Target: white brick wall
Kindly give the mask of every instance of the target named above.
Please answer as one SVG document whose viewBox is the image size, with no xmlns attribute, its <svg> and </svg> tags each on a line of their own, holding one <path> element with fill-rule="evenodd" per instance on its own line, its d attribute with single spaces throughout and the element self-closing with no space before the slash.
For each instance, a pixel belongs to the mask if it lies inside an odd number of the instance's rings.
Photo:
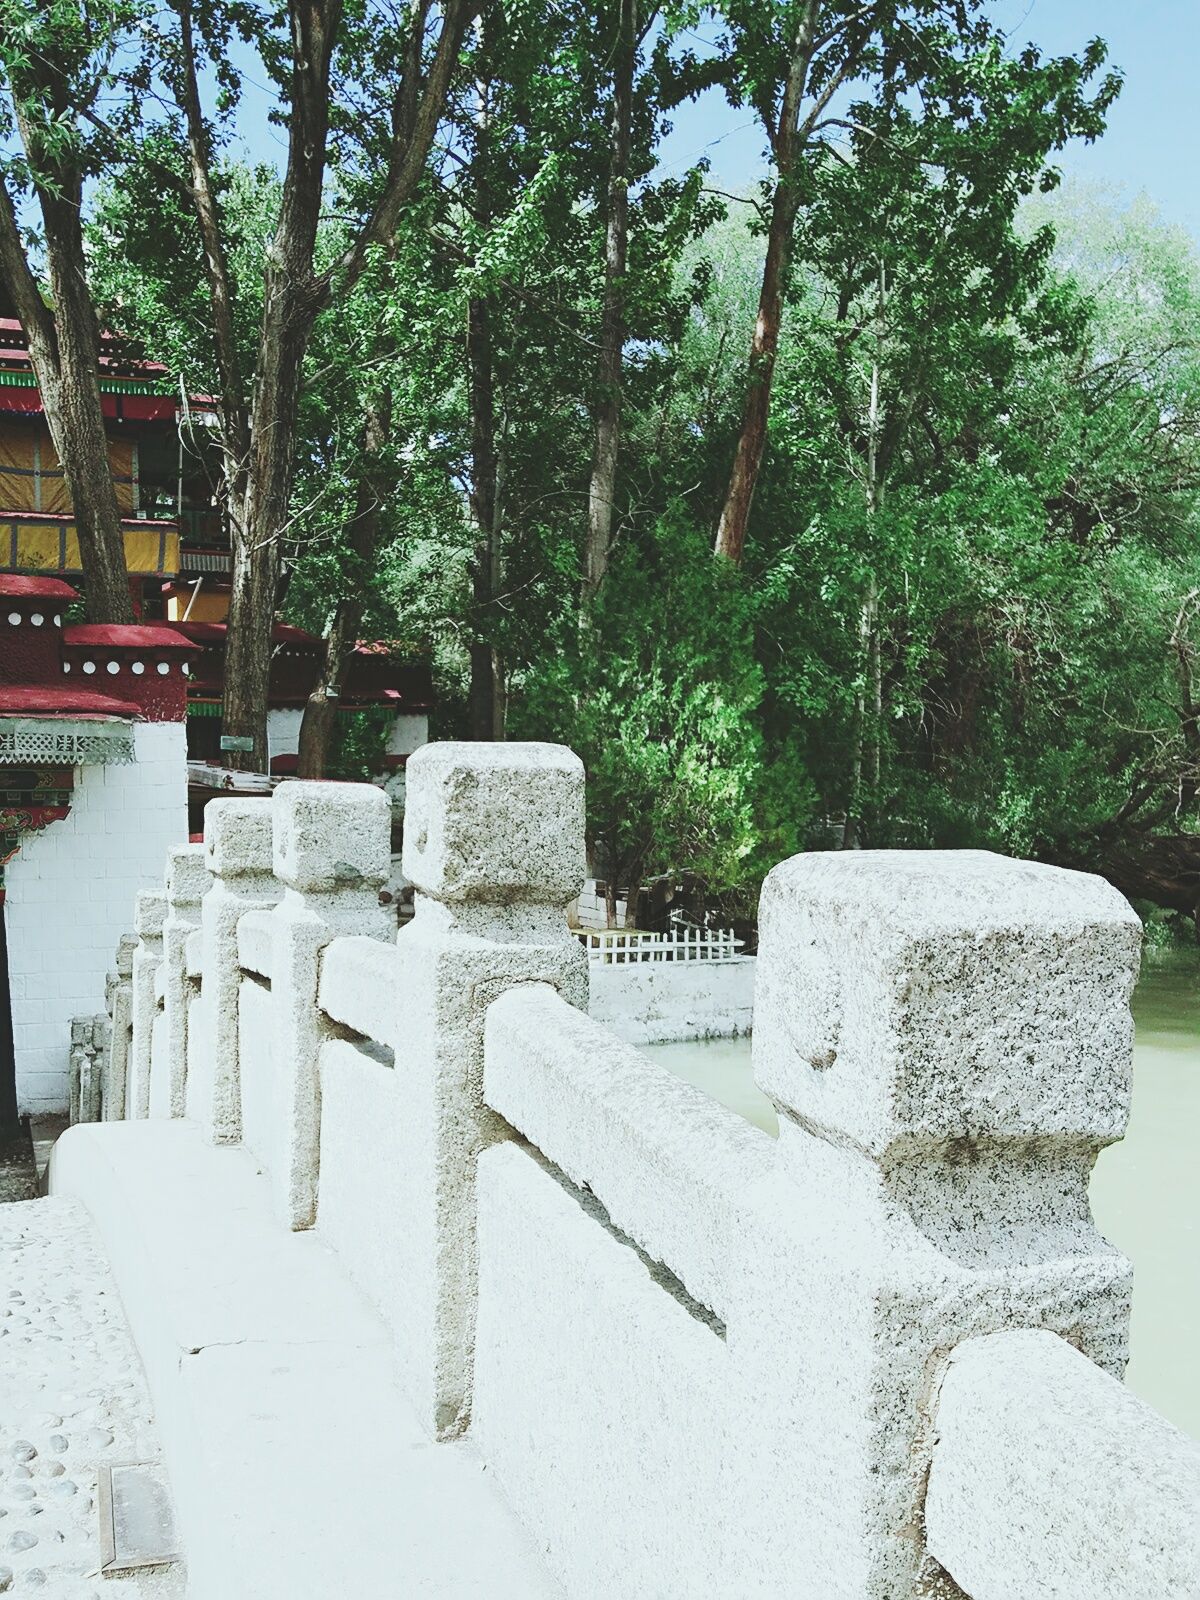
<svg viewBox="0 0 1200 1600">
<path fill-rule="evenodd" d="M 65 1111 L 68 1103 L 69 1024 L 72 1016 L 103 1010 L 105 976 L 112 965 L 118 938 L 131 927 L 135 890 L 162 884 L 167 846 L 187 840 L 186 733 L 182 723 L 147 723 L 136 725 L 134 764 L 77 768 L 69 816 L 24 839 L 16 857 L 5 867 L 6 907 L 18 1097 L 23 1112 Z"/>
</svg>

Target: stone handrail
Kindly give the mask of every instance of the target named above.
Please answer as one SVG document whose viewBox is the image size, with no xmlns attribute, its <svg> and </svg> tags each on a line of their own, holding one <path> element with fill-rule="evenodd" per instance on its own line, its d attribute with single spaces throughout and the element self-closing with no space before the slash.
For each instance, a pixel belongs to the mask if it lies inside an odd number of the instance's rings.
<svg viewBox="0 0 1200 1600">
<path fill-rule="evenodd" d="M 319 983 L 318 1002 L 322 1011 L 334 1022 L 387 1048 L 394 1047 L 397 1021 L 396 1002 L 400 981 L 400 961 L 396 946 L 357 936 L 344 936 L 333 941 L 324 952 Z"/>
<path fill-rule="evenodd" d="M 390 869 L 388 801 L 372 786 L 281 783 L 270 798 L 210 803 L 203 852 L 178 855 L 166 893 L 139 897 L 136 946 L 114 980 L 104 1116 L 191 1115 L 214 1142 L 249 1142 L 288 1226 L 318 1230 L 391 1326 L 397 1373 L 434 1438 L 471 1433 L 571 1600 L 610 1594 L 822 1595 L 822 1600 L 887 1600 L 1024 1593 L 1129 1600 L 1196 1592 L 1186 1519 L 1198 1503 L 1194 1448 L 1115 1387 L 1127 1357 L 1131 1269 L 1091 1225 L 1086 1185 L 1097 1150 L 1122 1136 L 1128 1109 L 1139 923 L 1123 899 L 1098 878 L 974 852 L 814 852 L 781 864 L 763 886 L 755 1004 L 754 1074 L 780 1113 L 776 1142 L 681 1083 L 587 1017 L 588 962 L 564 915 L 583 878 L 583 771 L 574 755 L 553 745 L 428 745 L 408 762 L 404 873 L 416 888 L 415 917 L 400 930 L 377 894 Z M 1122 1557 L 1109 1506 L 1124 1491 L 1174 1553 L 1147 1590 L 1131 1537 Z M 1062 1446 L 1039 1434 L 1055 1392 L 1069 1399 Z M 1087 1451 L 1098 1452 L 1093 1488 L 1069 1488 Z"/>
<path fill-rule="evenodd" d="M 576 1185 L 603 1206 L 611 1223 L 680 1278 L 687 1291 L 723 1321 L 728 1319 L 731 1298 L 730 1281 L 746 1231 L 746 1197 L 775 1167 L 775 1144 L 768 1136 L 589 1019 L 545 985 L 529 985 L 510 990 L 489 1007 L 485 1035 L 484 1099 Z"/>
<path fill-rule="evenodd" d="M 937 1436 L 925 1509 L 928 1548 L 974 1600 L 1004 1600 L 1019 1593 L 1072 1600 L 1190 1600 L 1200 1593 L 1200 1445 L 1174 1428 L 1091 1362 L 1049 1332 L 1023 1331 L 972 1339 L 954 1349 L 940 1381 L 936 1415 Z"/>
<path fill-rule="evenodd" d="M 272 944 L 272 913 L 259 911 L 245 913 L 237 923 L 236 944 L 239 963 L 242 969 L 269 980 L 271 976 Z"/>
</svg>

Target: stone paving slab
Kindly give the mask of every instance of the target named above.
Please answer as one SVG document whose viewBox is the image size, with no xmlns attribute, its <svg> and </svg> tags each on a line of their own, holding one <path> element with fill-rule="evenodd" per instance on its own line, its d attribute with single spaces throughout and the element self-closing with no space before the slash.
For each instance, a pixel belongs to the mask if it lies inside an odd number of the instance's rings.
<svg viewBox="0 0 1200 1600">
<path fill-rule="evenodd" d="M 137 1120 L 72 1127 L 56 1144 L 49 1175 L 51 1194 L 83 1199 L 105 1243 L 151 1389 L 188 1570 L 189 1600 L 562 1600 L 532 1541 L 505 1503 L 469 1439 L 435 1445 L 395 1383 L 392 1344 L 384 1325 L 316 1230 L 290 1232 L 273 1214 L 269 1182 L 245 1148 L 213 1146 L 187 1121 Z"/>
<path fill-rule="evenodd" d="M 100 1550 L 95 1500 L 98 1468 L 105 1463 L 158 1459 L 159 1449 L 148 1391 L 103 1248 L 84 1207 L 69 1198 L 44 1198 L 0 1206 L 0 1593 L 54 1600 L 134 1600 L 134 1596 L 169 1600 L 184 1595 L 183 1570 L 175 1568 L 128 1578 L 104 1578 L 99 1574 Z"/>
</svg>

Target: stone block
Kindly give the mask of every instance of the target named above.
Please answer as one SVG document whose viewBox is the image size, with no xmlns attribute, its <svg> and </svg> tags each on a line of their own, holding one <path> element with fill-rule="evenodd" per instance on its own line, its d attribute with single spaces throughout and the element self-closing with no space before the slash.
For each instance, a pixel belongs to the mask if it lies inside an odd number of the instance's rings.
<svg viewBox="0 0 1200 1600">
<path fill-rule="evenodd" d="M 206 860 L 206 846 L 200 843 L 170 846 L 167 853 L 166 886 L 167 897 L 173 906 L 191 905 L 197 903 L 210 886 L 211 876 Z"/>
<path fill-rule="evenodd" d="M 141 940 L 160 938 L 167 912 L 167 896 L 162 890 L 141 890 L 136 893 L 134 923 L 135 931 Z"/>
<path fill-rule="evenodd" d="M 272 869 L 272 807 L 269 798 L 230 798 L 215 798 L 206 806 L 204 814 L 204 843 L 205 865 L 212 874 L 224 877 L 269 873 Z"/>
<path fill-rule="evenodd" d="M 952 1353 L 937 1394 L 937 1437 L 926 1502 L 928 1548 L 974 1600 L 1005 1600 L 1014 1595 L 1062 1596 L 1062 1600 L 1161 1600 L 1200 1594 L 1200 1447 L 1064 1341 L 1045 1331 L 1021 1330 L 969 1340 Z"/>
<path fill-rule="evenodd" d="M 441 902 L 481 901 L 499 903 L 522 900 L 564 907 L 578 894 L 584 879 L 584 770 L 578 757 L 565 747 L 541 743 L 442 743 L 426 744 L 408 760 L 403 873 L 420 891 Z"/>
<path fill-rule="evenodd" d="M 294 781 L 281 784 L 272 797 L 273 824 L 273 863 L 276 876 L 290 888 L 305 893 L 329 893 L 361 887 L 383 887 L 390 875 L 391 804 L 382 790 L 370 784 Z"/>
<path fill-rule="evenodd" d="M 984 1138 L 1077 1137 L 1099 1146 L 1120 1137 L 1127 1120 L 1132 1056 L 1131 993 L 1138 966 L 1140 923 L 1124 897 L 1099 877 L 976 851 L 804 853 L 774 868 L 764 885 L 759 929 L 771 960 L 759 961 L 754 1026 L 754 1070 L 761 1087 L 806 1127 L 847 1139 L 877 1158 L 905 1141 L 944 1142 Z"/>
</svg>

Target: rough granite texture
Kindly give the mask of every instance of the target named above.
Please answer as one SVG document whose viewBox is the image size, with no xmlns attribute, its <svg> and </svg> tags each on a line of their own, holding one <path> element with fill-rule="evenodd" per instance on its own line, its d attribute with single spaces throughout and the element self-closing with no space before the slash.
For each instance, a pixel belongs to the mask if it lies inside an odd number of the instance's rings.
<svg viewBox="0 0 1200 1600">
<path fill-rule="evenodd" d="M 939 1357 L 966 1338 L 1014 1327 L 1045 1327 L 1070 1338 L 1108 1371 L 1119 1376 L 1126 1361 L 1131 1277 L 1128 1263 L 1093 1229 L 1086 1188 L 1095 1153 L 1124 1129 L 1132 1059 L 1131 993 L 1138 963 L 1139 924 L 1124 899 L 1097 878 L 975 852 L 846 852 L 795 857 L 769 874 L 762 896 L 753 1059 L 756 1077 L 780 1111 L 779 1167 L 795 1195 L 772 1212 L 765 1256 L 749 1258 L 746 1360 L 759 1368 L 761 1402 L 775 1450 L 792 1457 L 792 1490 L 810 1512 L 802 1559 L 829 1575 L 828 1600 L 899 1600 L 938 1575 L 922 1553 L 921 1510 L 930 1452 L 929 1388 Z M 784 1340 L 806 1356 L 799 1370 L 779 1362 Z"/>
<path fill-rule="evenodd" d="M 1191 1600 L 1200 1593 L 1200 1448 L 1075 1350 L 1048 1332 L 1022 1331 L 974 1339 L 958 1347 L 950 1357 L 937 1398 L 935 1447 L 926 1504 L 927 1542 L 973 1600 L 1007 1600 L 1016 1595 L 1036 1595 L 1041 1600 Z"/>
<path fill-rule="evenodd" d="M 132 1036 L 128 1060 L 126 1094 L 126 1117 L 143 1118 L 149 1116 L 152 1055 L 152 1032 L 157 1010 L 156 986 L 159 967 L 163 956 L 163 928 L 167 911 L 167 897 L 163 890 L 138 891 L 135 902 L 134 930 L 138 940 L 132 963 L 131 1016 Z"/>
<path fill-rule="evenodd" d="M 1133 1027 L 1128 1003 L 1137 971 L 1141 924 L 1123 897 L 1100 877 L 974 851 L 849 851 L 803 854 L 774 868 L 763 888 L 760 936 L 776 942 L 772 963 L 757 978 L 755 1071 L 761 1086 L 815 1132 L 824 1129 L 878 1158 L 902 1144 L 989 1136 L 1077 1136 L 1092 1149 L 1122 1136 L 1128 1115 Z"/>
<path fill-rule="evenodd" d="M 655 1071 L 539 991 L 498 999 L 488 1026 L 487 1096 L 539 1149 L 509 1145 L 483 1153 L 479 1183 L 479 1304 L 473 1417 L 482 1451 L 573 1600 L 618 1594 L 764 1596 L 804 1593 L 825 1600 L 905 1600 L 962 1593 L 923 1548 L 923 1502 L 932 1444 L 932 1385 L 947 1352 L 964 1339 L 1016 1326 L 1061 1332 L 1115 1375 L 1126 1359 L 1129 1266 L 1093 1229 L 1085 1189 L 1096 1149 L 1120 1134 L 1127 1102 L 1132 1038 L 1128 1005 L 1138 953 L 1138 922 L 1122 899 L 1099 881 L 982 855 L 849 853 L 795 858 L 770 875 L 763 896 L 754 1043 L 755 1071 L 781 1113 L 773 1164 L 747 1181 L 711 1146 L 713 1112 L 660 1087 Z"/>
<path fill-rule="evenodd" d="M 292 1228 L 310 1228 L 316 1216 L 321 1118 L 319 1056 L 321 1044 L 330 1036 L 330 1025 L 316 1005 L 322 951 L 337 935 L 354 934 L 385 941 L 394 937 L 396 924 L 392 908 L 379 906 L 378 888 L 390 869 L 390 809 L 381 791 L 375 791 L 384 804 L 357 811 L 354 856 L 361 875 L 333 891 L 289 889 L 271 915 L 271 990 L 273 1073 L 276 1086 L 279 1127 L 272 1177 L 278 1215 Z M 347 847 L 342 832 L 342 804 L 330 797 L 330 855 Z M 319 837 L 318 815 L 306 812 L 304 851 L 315 856 Z M 281 806 L 282 826 L 291 827 L 294 809 L 286 798 Z M 311 881 L 324 881 L 320 868 L 310 864 L 303 873 Z M 259 1063 L 250 1058 L 241 1063 L 244 1075 L 256 1071 Z M 314 784 L 304 788 L 370 787 Z M 281 785 L 276 798 L 289 786 Z"/>
<path fill-rule="evenodd" d="M 105 1463 L 155 1459 L 159 1453 L 150 1400 L 112 1276 L 89 1217 L 77 1200 L 53 1198 L 0 1206 L 0 1256 L 5 1268 L 0 1289 L 0 1591 L 59 1600 L 134 1600 L 134 1596 L 182 1596 L 184 1578 L 179 1567 L 130 1578 L 101 1578 L 95 1495 L 98 1467 Z"/>
<path fill-rule="evenodd" d="M 463 1432 L 470 1415 L 475 1305 L 475 1178 L 479 1152 L 508 1135 L 502 1120 L 483 1103 L 483 1029 L 488 1004 L 513 984 L 545 981 L 586 1011 L 587 975 L 585 952 L 567 928 L 565 911 L 583 876 L 583 770 L 576 756 L 559 746 L 446 744 L 423 747 L 407 764 L 405 873 L 419 888 L 414 919 L 399 933 L 391 1015 L 377 1023 L 380 1044 L 394 1051 L 395 1072 L 327 1050 L 322 1067 L 324 1088 L 319 1227 L 387 1318 L 394 1334 L 399 1374 L 425 1426 L 439 1438 Z M 345 995 L 374 981 L 376 957 L 365 963 L 358 980 L 346 972 L 340 955 L 332 958 L 331 992 Z M 363 1124 L 387 1128 L 390 1140 L 377 1159 L 363 1160 Z M 371 1182 L 387 1162 L 389 1203 L 381 1207 Z M 394 1081 L 402 1083 L 403 1106 L 395 1105 Z M 352 1079 L 362 1097 L 346 1091 Z"/>
<path fill-rule="evenodd" d="M 205 862 L 205 845 L 198 843 L 173 847 L 168 853 L 166 880 L 167 912 L 163 927 L 163 953 L 161 975 L 163 998 L 163 1059 L 166 1070 L 151 1085 L 151 1115 L 181 1117 L 186 1113 L 187 1030 L 189 1008 L 198 991 L 187 970 L 187 942 L 200 925 L 201 903 L 213 880 Z"/>
<path fill-rule="evenodd" d="M 383 790 L 371 784 L 295 781 L 281 783 L 271 797 L 273 832 L 273 866 L 276 877 L 291 889 L 310 894 L 337 893 L 348 889 L 382 889 L 391 874 L 391 803 Z"/>
<path fill-rule="evenodd" d="M 237 924 L 243 913 L 273 908 L 283 893 L 272 873 L 271 800 L 218 798 L 206 805 L 204 817 L 205 862 L 213 881 L 201 904 L 201 990 L 189 1013 L 187 1115 L 198 1122 L 212 1142 L 235 1143 L 241 1138 L 242 1123 L 238 1036 L 238 1010 L 241 975 L 237 954 Z"/>
<path fill-rule="evenodd" d="M 472 743 L 438 742 L 422 746 L 407 761 L 403 873 L 419 890 L 444 903 L 479 900 L 496 905 L 510 899 L 564 906 L 577 897 L 584 880 L 584 771 L 578 757 L 566 747 L 541 743 Z"/>
</svg>

